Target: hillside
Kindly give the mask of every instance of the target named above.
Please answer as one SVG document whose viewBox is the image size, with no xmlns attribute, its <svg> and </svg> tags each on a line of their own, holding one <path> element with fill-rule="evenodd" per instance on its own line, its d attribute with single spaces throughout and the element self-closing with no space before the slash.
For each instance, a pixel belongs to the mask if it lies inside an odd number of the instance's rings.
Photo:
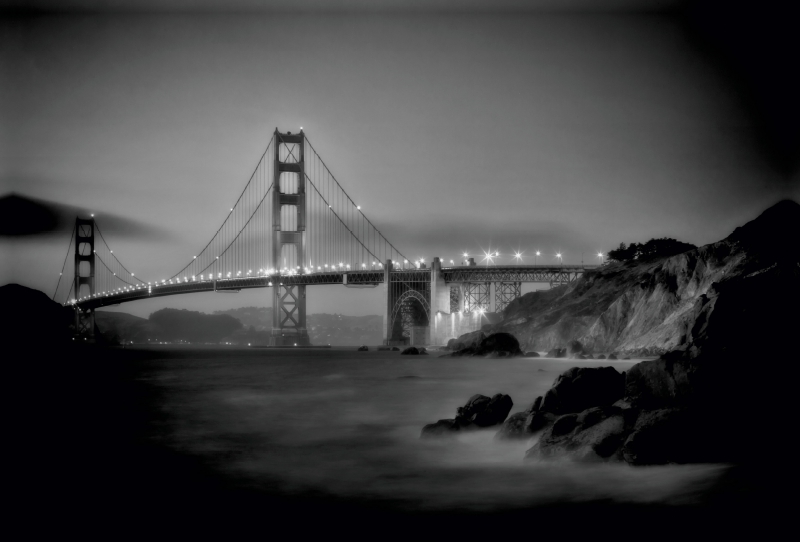
<svg viewBox="0 0 800 542">
<path fill-rule="evenodd" d="M 229 342 L 235 344 L 268 345 L 272 322 L 272 312 L 270 308 L 258 307 L 246 307 L 216 312 L 210 315 L 198 312 L 172 309 L 163 309 L 150 315 L 149 319 L 140 318 L 123 312 L 97 311 L 97 328 L 110 340 L 140 343 L 158 341 L 204 343 Z M 307 323 L 311 343 L 316 345 L 349 346 L 364 344 L 376 345 L 382 342 L 382 318 L 376 315 L 354 316 L 322 313 L 307 315 Z"/>
<path fill-rule="evenodd" d="M 661 354 L 688 344 L 699 318 L 707 318 L 717 296 L 735 281 L 765 273 L 785 277 L 796 273 L 800 259 L 800 247 L 795 238 L 800 228 L 800 204 L 785 200 L 768 209 L 756 219 L 737 229 L 726 239 L 667 258 L 613 262 L 587 273 L 574 283 L 549 290 L 526 294 L 510 304 L 504 312 L 502 322 L 484 327 L 483 332 L 507 331 L 517 337 L 523 349 L 543 351 L 565 346 L 577 339 L 589 352 L 616 352 L 643 355 Z M 472 339 L 476 333 L 460 337 L 462 342 Z"/>
</svg>

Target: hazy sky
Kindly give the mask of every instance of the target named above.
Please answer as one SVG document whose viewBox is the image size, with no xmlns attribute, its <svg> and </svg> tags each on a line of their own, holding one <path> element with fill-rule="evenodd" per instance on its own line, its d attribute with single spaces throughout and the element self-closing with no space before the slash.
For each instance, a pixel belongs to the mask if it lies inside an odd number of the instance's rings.
<svg viewBox="0 0 800 542">
<path fill-rule="evenodd" d="M 698 244 L 717 241 L 782 197 L 800 199 L 796 163 L 777 152 L 764 132 L 769 120 L 721 58 L 704 49 L 678 16 L 648 11 L 674 2 L 607 2 L 607 13 L 582 13 L 588 2 L 568 2 L 562 11 L 494 11 L 488 6 L 519 7 L 521 2 L 469 2 L 457 12 L 446 2 L 382 2 L 395 10 L 365 10 L 363 2 L 341 2 L 342 10 L 318 13 L 312 1 L 291 4 L 302 12 L 270 12 L 260 8 L 289 4 L 243 0 L 229 5 L 255 10 L 247 13 L 53 14 L 3 18 L 0 156 L 0 194 L 14 192 L 95 212 L 102 228 L 104 215 L 130 219 L 143 228 L 103 231 L 116 255 L 140 277 L 157 279 L 172 275 L 211 238 L 240 193 L 275 129 L 295 131 L 301 126 L 340 182 L 391 242 L 410 257 L 454 259 L 463 250 L 542 251 L 541 264 L 560 250 L 566 263 L 595 262 L 597 253 L 627 242 L 666 236 Z M 0 283 L 17 282 L 52 294 L 67 247 L 69 230 L 4 241 Z M 186 295 L 124 305 L 118 309 L 145 316 L 164 305 L 210 311 L 225 307 L 268 304 L 268 290 L 230 294 Z M 309 290 L 309 312 L 378 313 L 376 294 L 330 286 Z M 103 4 L 123 9 L 132 4 L 121 0 Z M 88 0 L 67 5 L 92 7 Z"/>
</svg>

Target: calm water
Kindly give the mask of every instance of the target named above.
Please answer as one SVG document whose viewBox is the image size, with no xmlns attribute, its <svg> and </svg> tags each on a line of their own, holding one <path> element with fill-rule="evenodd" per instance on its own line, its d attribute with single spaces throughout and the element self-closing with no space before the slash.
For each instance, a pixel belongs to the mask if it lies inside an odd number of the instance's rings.
<svg viewBox="0 0 800 542">
<path fill-rule="evenodd" d="M 215 468 L 237 483 L 286 496 L 313 493 L 354 500 L 384 501 L 397 509 L 432 511 L 463 510 L 487 511 L 510 510 L 557 502 L 602 502 L 675 505 L 700 503 L 727 468 L 723 465 L 694 465 L 635 468 L 624 465 L 582 465 L 564 462 L 523 463 L 523 455 L 533 442 L 495 442 L 493 429 L 460 435 L 454 440 L 432 441 L 418 439 L 423 425 L 456 415 L 454 410 L 474 394 L 508 393 L 515 403 L 511 413 L 523 410 L 548 389 L 558 374 L 572 366 L 612 365 L 622 372 L 634 361 L 586 361 L 543 359 L 442 359 L 432 356 L 406 357 L 394 352 L 357 352 L 347 349 L 293 351 L 258 349 L 179 350 L 171 347 L 162 358 L 146 362 L 139 379 L 159 390 L 161 415 L 153 424 L 157 442 L 178 453 L 215 459 Z"/>
</svg>

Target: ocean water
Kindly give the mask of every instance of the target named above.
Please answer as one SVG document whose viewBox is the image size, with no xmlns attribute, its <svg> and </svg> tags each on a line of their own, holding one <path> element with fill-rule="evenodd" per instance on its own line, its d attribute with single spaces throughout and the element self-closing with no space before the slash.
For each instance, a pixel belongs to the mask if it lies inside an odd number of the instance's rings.
<svg viewBox="0 0 800 542">
<path fill-rule="evenodd" d="M 141 364 L 137 379 L 158 394 L 149 438 L 159 446 L 185 456 L 208 459 L 219 476 L 247 489 L 287 497 L 312 494 L 344 501 L 380 503 L 393 510 L 435 513 L 453 511 L 493 512 L 525 509 L 557 503 L 607 503 L 671 507 L 702 505 L 729 467 L 719 464 L 632 467 L 624 464 L 578 464 L 567 461 L 524 462 L 524 453 L 535 441 L 495 441 L 496 428 L 464 433 L 452 439 L 420 440 L 422 425 L 455 416 L 455 410 L 475 394 L 507 393 L 515 403 L 511 413 L 523 410 L 547 390 L 560 373 L 572 366 L 613 366 L 623 372 L 636 361 L 528 359 L 441 359 L 436 356 L 400 356 L 398 352 L 356 352 L 352 350 L 200 349 L 165 347 L 148 352 L 151 358 Z"/>
</svg>

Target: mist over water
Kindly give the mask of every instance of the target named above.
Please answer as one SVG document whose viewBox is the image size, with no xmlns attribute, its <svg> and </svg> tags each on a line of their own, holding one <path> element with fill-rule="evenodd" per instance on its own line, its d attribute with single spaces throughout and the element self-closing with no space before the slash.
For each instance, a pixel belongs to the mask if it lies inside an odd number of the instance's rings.
<svg viewBox="0 0 800 542">
<path fill-rule="evenodd" d="M 358 352 L 343 350 L 183 350 L 177 358 L 149 361 L 142 378 L 161 392 L 163 417 L 156 427 L 156 440 L 175 451 L 215 459 L 224 476 L 242 485 L 280 495 L 318 494 L 357 501 L 384 502 L 399 509 L 436 511 L 459 510 L 496 511 L 567 502 L 659 503 L 669 505 L 700 503 L 706 492 L 728 468 L 724 465 L 677 465 L 637 468 L 622 464 L 577 464 L 569 462 L 524 463 L 524 453 L 534 442 L 494 441 L 495 428 L 461 434 L 452 439 L 420 440 L 422 425 L 453 416 L 472 394 L 509 393 L 515 403 L 511 413 L 524 410 L 550 387 L 557 375 L 572 366 L 614 366 L 621 371 L 630 367 L 635 361 L 527 359 L 440 359 L 435 356 L 406 357 L 394 352 Z"/>
</svg>

